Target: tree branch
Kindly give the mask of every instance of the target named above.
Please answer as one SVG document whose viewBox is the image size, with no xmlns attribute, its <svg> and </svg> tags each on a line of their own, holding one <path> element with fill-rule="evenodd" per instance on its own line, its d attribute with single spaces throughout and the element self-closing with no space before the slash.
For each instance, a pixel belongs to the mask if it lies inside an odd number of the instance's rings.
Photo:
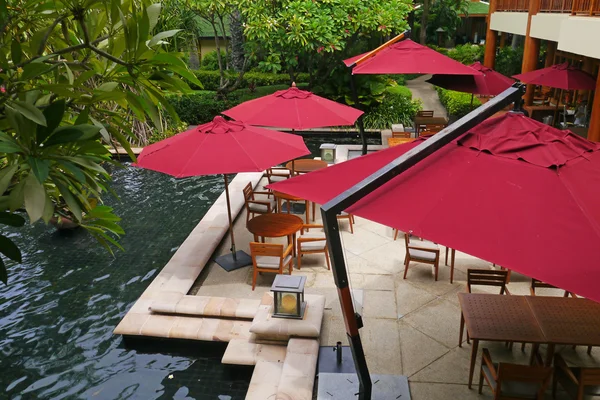
<svg viewBox="0 0 600 400">
<path fill-rule="evenodd" d="M 56 26 L 66 18 L 66 16 L 61 16 L 56 19 L 52 24 L 44 36 L 44 37 L 38 49 L 37 53 L 38 57 L 42 55 L 50 36 L 54 30 Z"/>
</svg>

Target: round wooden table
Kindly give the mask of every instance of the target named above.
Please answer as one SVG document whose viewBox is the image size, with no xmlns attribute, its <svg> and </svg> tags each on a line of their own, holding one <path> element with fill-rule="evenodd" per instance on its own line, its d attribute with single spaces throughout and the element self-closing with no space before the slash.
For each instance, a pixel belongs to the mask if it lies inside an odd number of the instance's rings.
<svg viewBox="0 0 600 400">
<path fill-rule="evenodd" d="M 288 244 L 293 245 L 295 256 L 295 235 L 302 227 L 304 223 L 300 217 L 291 214 L 275 213 L 270 213 L 257 216 L 248 221 L 247 228 L 254 236 L 254 241 L 258 242 L 260 237 L 264 243 L 264 237 L 288 237 Z"/>
<path fill-rule="evenodd" d="M 320 160 L 310 159 L 300 159 L 291 161 L 286 164 L 286 168 L 295 173 L 306 173 L 310 172 L 327 167 L 328 163 L 324 161 Z M 291 167 L 293 162 L 293 168 Z"/>
<path fill-rule="evenodd" d="M 290 214 L 291 205 L 290 207 L 290 201 L 302 201 L 305 203 L 306 213 L 306 223 L 309 224 L 309 206 L 310 202 L 308 200 L 276 191 L 272 191 L 274 195 L 277 200 L 277 209 L 279 213 L 282 213 L 282 202 L 284 199 L 287 203 L 287 214 Z M 314 214 L 313 219 L 314 221 Z"/>
</svg>

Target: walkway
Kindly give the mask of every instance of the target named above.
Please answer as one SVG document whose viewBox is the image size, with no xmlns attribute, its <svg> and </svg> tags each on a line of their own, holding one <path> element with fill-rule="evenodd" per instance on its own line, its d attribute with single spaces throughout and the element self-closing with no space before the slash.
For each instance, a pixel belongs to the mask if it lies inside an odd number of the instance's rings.
<svg viewBox="0 0 600 400">
<path fill-rule="evenodd" d="M 439 100 L 437 93 L 431 84 L 424 82 L 432 76 L 430 75 L 424 75 L 412 80 L 406 81 L 406 85 L 411 91 L 413 95 L 413 99 L 420 99 L 423 103 L 423 110 L 433 110 L 435 116 L 440 116 L 447 117 L 447 113 L 445 108 Z"/>
</svg>

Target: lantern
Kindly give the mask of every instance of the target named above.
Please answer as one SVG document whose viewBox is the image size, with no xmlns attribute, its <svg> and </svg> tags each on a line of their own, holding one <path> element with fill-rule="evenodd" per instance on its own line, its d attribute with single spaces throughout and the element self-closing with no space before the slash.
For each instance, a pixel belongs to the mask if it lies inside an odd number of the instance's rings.
<svg viewBox="0 0 600 400">
<path fill-rule="evenodd" d="M 279 318 L 288 318 L 303 319 L 306 303 L 304 300 L 304 288 L 306 280 L 306 276 L 277 275 L 270 290 L 274 293 L 274 307 L 272 316 Z"/>
<path fill-rule="evenodd" d="M 321 160 L 326 162 L 330 164 L 335 163 L 336 155 L 336 145 L 334 144 L 327 144 L 325 143 L 320 145 L 321 159 Z"/>
</svg>

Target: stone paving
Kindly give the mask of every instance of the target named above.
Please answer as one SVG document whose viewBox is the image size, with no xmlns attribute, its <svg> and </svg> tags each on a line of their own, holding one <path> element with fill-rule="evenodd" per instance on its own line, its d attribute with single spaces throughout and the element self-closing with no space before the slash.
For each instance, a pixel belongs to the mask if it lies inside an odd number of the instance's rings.
<svg viewBox="0 0 600 400">
<path fill-rule="evenodd" d="M 425 81 L 431 77 L 431 75 L 424 75 L 414 79 L 406 81 L 406 85 L 411 91 L 413 95 L 413 99 L 420 99 L 423 103 L 423 110 L 433 110 L 435 116 L 446 117 L 447 115 L 447 111 L 440 101 L 437 93 L 432 85 Z"/>
<path fill-rule="evenodd" d="M 356 216 L 355 234 L 350 234 L 347 221 L 340 221 L 351 285 L 357 298 L 361 301 L 364 326 L 360 332 L 371 374 L 400 374 L 408 376 L 413 400 L 446 399 L 491 399 L 491 391 L 485 387 L 483 395 L 478 395 L 476 390 L 469 390 L 466 386 L 471 347 L 467 343 L 458 348 L 458 335 L 460 316 L 457 293 L 465 290 L 467 268 L 492 268 L 491 264 L 457 251 L 454 284 L 449 283 L 449 267 L 440 265 L 439 281 L 434 282 L 431 265 L 412 263 L 406 281 L 402 277 L 405 250 L 402 234 L 394 242 L 392 229 Z M 307 276 L 306 292 L 326 295 L 325 315 L 322 328 L 321 345 L 334 345 L 338 341 L 347 342 L 342 315 L 331 271 L 326 270 L 323 254 L 304 255 L 301 270 L 294 269 L 293 274 Z M 211 261 L 205 268 L 190 292 L 197 295 L 260 299 L 265 291 L 269 291 L 274 275 L 264 274 L 258 277 L 256 291 L 251 290 L 252 268 L 248 267 L 228 273 Z M 508 350 L 503 343 L 482 342 L 479 348 L 489 348 L 495 360 L 526 363 L 530 354 L 521 352 L 520 345 L 513 346 L 513 350 Z M 587 356 L 585 348 L 556 347 L 567 361 L 582 366 L 600 366 L 600 350 L 594 349 L 592 356 Z M 235 228 L 237 248 L 248 252 L 252 236 L 245 228 L 245 212 L 241 211 L 236 221 Z M 529 295 L 529 279 L 513 272 L 509 288 L 512 294 Z M 220 254 L 227 252 L 230 245 L 226 239 L 216 251 Z M 479 374 L 477 369 L 474 382 L 478 379 Z M 558 399 L 567 399 L 559 393 Z"/>
</svg>

